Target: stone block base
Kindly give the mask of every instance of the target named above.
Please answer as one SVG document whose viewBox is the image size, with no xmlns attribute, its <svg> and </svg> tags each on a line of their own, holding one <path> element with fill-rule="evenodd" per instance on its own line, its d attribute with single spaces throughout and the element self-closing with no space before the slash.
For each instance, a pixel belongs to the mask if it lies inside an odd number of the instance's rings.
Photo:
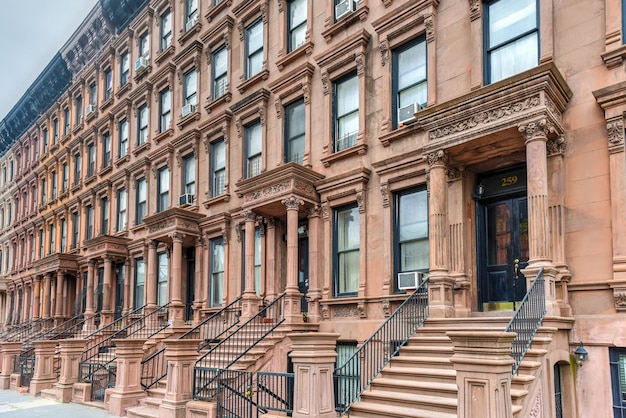
<svg viewBox="0 0 626 418">
<path fill-rule="evenodd" d="M 16 390 L 21 387 L 21 375 L 19 374 L 11 374 L 10 377 L 10 389 L 12 389 Z"/>
<path fill-rule="evenodd" d="M 29 391 L 32 396 L 38 396 L 42 390 L 47 389 L 53 388 L 57 382 L 56 378 L 51 378 L 53 379 L 48 379 L 32 380 L 30 384 Z"/>
<path fill-rule="evenodd" d="M 55 389 L 56 395 L 56 399 L 63 403 L 68 403 L 72 401 L 74 384 L 65 384 L 57 383 Z"/>
<path fill-rule="evenodd" d="M 188 401 L 173 401 L 164 399 L 161 404 L 159 408 L 159 418 L 185 418 L 186 412 L 186 405 Z"/>
<path fill-rule="evenodd" d="M 6 390 L 10 388 L 10 375 L 0 375 L 0 389 Z"/>
<path fill-rule="evenodd" d="M 116 416 L 126 416 L 126 409 L 138 405 L 140 399 L 146 398 L 146 393 L 143 391 L 138 391 L 134 393 L 118 393 L 113 389 L 110 391 L 105 391 L 105 404 L 109 414 Z"/>
<path fill-rule="evenodd" d="M 217 405 L 215 402 L 195 401 L 190 401 L 186 403 L 186 408 L 185 418 L 217 418 Z"/>
<path fill-rule="evenodd" d="M 77 383 L 73 384 L 72 397 L 71 402 L 78 403 L 85 403 L 91 401 L 91 383 L 84 383 L 80 382 L 82 383 Z"/>
</svg>

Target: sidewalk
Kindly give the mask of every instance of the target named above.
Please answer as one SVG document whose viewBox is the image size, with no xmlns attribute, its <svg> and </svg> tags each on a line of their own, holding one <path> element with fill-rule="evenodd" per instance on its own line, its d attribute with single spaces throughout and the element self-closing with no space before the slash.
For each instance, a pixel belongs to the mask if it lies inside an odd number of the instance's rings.
<svg viewBox="0 0 626 418">
<path fill-rule="evenodd" d="M 93 407 L 72 403 L 63 404 L 54 400 L 38 397 L 34 397 L 28 394 L 22 394 L 14 390 L 0 390 L 0 418 L 55 418 L 59 417 L 66 418 L 109 418 L 114 417 L 105 410 Z"/>
</svg>

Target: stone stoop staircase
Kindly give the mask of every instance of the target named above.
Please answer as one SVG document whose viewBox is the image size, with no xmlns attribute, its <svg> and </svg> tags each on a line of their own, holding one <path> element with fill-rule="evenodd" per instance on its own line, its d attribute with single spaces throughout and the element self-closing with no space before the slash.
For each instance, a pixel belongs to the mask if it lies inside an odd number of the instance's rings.
<svg viewBox="0 0 626 418">
<path fill-rule="evenodd" d="M 159 408 L 166 392 L 166 384 L 165 380 L 161 380 L 156 386 L 151 388 L 146 391 L 147 396 L 139 401 L 139 405 L 134 407 L 128 408 L 126 412 L 127 413 L 126 418 L 159 418 Z"/>
<path fill-rule="evenodd" d="M 360 401 L 353 404 L 348 413 L 350 418 L 457 418 L 458 390 L 456 380 L 456 372 L 450 360 L 453 354 L 453 345 L 445 332 L 473 329 L 503 331 L 508 323 L 509 318 L 488 318 L 450 319 L 429 319 L 417 332 L 374 380 L 371 385 L 361 396 Z M 520 418 L 528 415 L 520 415 L 524 411 L 530 411 L 532 401 L 527 401 L 527 396 L 532 390 L 535 383 L 540 384 L 536 377 L 541 366 L 541 359 L 547 352 L 546 348 L 550 344 L 552 332 L 543 333 L 541 327 L 520 367 L 519 374 L 512 379 L 511 392 L 513 417 Z"/>
</svg>

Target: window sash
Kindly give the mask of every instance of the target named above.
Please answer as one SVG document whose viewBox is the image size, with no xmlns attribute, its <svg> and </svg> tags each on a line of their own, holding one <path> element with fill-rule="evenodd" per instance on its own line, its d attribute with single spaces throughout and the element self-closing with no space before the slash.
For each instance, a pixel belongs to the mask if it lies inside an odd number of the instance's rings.
<svg viewBox="0 0 626 418">
<path fill-rule="evenodd" d="M 138 145 L 142 145 L 147 142 L 148 130 L 148 110 L 147 105 L 144 105 L 139 108 L 138 115 L 138 135 L 137 139 Z"/>
<path fill-rule="evenodd" d="M 67 109 L 64 109 L 64 135 L 68 135 L 70 130 L 70 113 L 69 108 L 65 108 Z"/>
<path fill-rule="evenodd" d="M 139 43 L 139 53 L 140 57 L 142 57 L 146 58 L 149 54 L 149 35 L 148 33 L 144 33 L 140 38 Z"/>
<path fill-rule="evenodd" d="M 295 162 L 302 165 L 305 149 L 305 109 L 304 100 L 299 100 L 285 107 L 285 162 Z"/>
<path fill-rule="evenodd" d="M 110 136 L 109 134 L 105 134 L 103 138 L 103 147 L 104 151 L 103 156 L 103 167 L 108 167 L 111 161 L 111 145 Z"/>
<path fill-rule="evenodd" d="M 247 27 L 245 32 L 246 38 L 245 37 L 246 57 L 246 80 L 261 72 L 263 64 L 263 50 L 264 46 L 263 31 L 263 20 L 259 20 Z"/>
<path fill-rule="evenodd" d="M 224 259 L 224 247 L 222 238 L 210 239 L 211 268 L 210 291 L 210 307 L 221 307 L 224 295 L 224 268 L 225 264 Z"/>
<path fill-rule="evenodd" d="M 294 0 L 289 2 L 288 9 L 288 29 L 289 33 L 288 42 L 288 52 L 293 51 L 305 43 L 307 19 L 307 0 Z"/>
<path fill-rule="evenodd" d="M 246 179 L 260 174 L 262 167 L 261 168 L 262 160 L 261 162 L 262 148 L 262 138 L 261 123 L 256 123 L 245 128 L 246 146 Z"/>
<path fill-rule="evenodd" d="M 119 158 L 126 156 L 128 152 L 128 123 L 127 119 L 125 119 L 119 123 Z"/>
<path fill-rule="evenodd" d="M 168 259 L 166 253 L 157 253 L 158 263 L 158 276 L 157 297 L 157 301 L 159 306 L 163 306 L 167 303 L 168 299 L 168 274 L 169 276 L 168 267 Z"/>
<path fill-rule="evenodd" d="M 160 43 L 161 47 L 161 51 L 165 50 L 170 46 L 172 38 L 172 28 L 171 13 L 169 9 L 163 14 L 161 16 L 161 41 Z"/>
<path fill-rule="evenodd" d="M 101 234 L 104 235 L 108 234 L 109 226 L 109 201 L 107 197 L 101 199 Z"/>
<path fill-rule="evenodd" d="M 336 296 L 345 296 L 357 294 L 360 277 L 360 214 L 356 205 L 345 207 L 334 210 L 334 249 L 335 253 L 334 258 L 334 286 Z"/>
<path fill-rule="evenodd" d="M 143 223 L 143 220 L 146 214 L 147 188 L 146 178 L 143 178 L 136 181 L 136 224 L 138 225 Z"/>
<path fill-rule="evenodd" d="M 117 221 L 117 231 L 119 232 L 126 229 L 127 197 L 126 189 L 119 189 L 117 199 L 118 200 Z"/>
<path fill-rule="evenodd" d="M 111 70 L 106 70 L 105 73 L 105 100 L 107 100 L 111 98 L 113 85 L 112 72 Z"/>
<path fill-rule="evenodd" d="M 93 236 L 93 226 L 94 228 L 93 222 L 94 214 L 94 210 L 92 206 L 88 206 L 90 207 L 87 207 L 87 223 L 86 225 L 87 229 L 86 233 L 86 237 L 89 241 Z"/>
<path fill-rule="evenodd" d="M 136 258 L 134 261 L 134 308 L 137 309 L 144 305 L 144 298 L 145 276 L 145 263 L 143 258 Z"/>
<path fill-rule="evenodd" d="M 129 59 L 129 54 L 130 53 L 126 52 L 121 55 L 120 60 L 120 87 L 124 86 L 128 83 L 129 79 L 130 68 Z"/>
<path fill-rule="evenodd" d="M 334 142 L 335 152 L 343 150 L 352 146 L 356 145 L 359 126 L 359 101 L 358 78 L 356 74 L 352 74 L 334 83 L 334 122 L 335 126 L 334 133 Z"/>
<path fill-rule="evenodd" d="M 188 194 L 195 195 L 195 157 L 192 155 L 183 158 L 183 189 L 184 193 Z"/>
<path fill-rule="evenodd" d="M 88 147 L 88 155 L 89 159 L 88 164 L 88 176 L 90 177 L 94 175 L 95 173 L 95 163 L 96 161 L 95 148 L 94 144 L 90 144 Z"/>
<path fill-rule="evenodd" d="M 184 105 L 195 105 L 197 101 L 196 102 L 197 88 L 197 71 L 194 69 L 185 74 L 184 79 Z"/>
<path fill-rule="evenodd" d="M 76 248 L 78 246 L 79 242 L 79 227 L 80 221 L 79 214 L 75 211 L 72 215 L 72 248 Z"/>
<path fill-rule="evenodd" d="M 212 58 L 213 84 L 213 101 L 221 97 L 226 93 L 227 85 L 228 56 L 228 51 L 225 46 L 213 53 Z"/>
<path fill-rule="evenodd" d="M 158 212 L 168 209 L 169 205 L 169 169 L 166 167 L 159 170 L 158 183 Z"/>
<path fill-rule="evenodd" d="M 169 128 L 171 120 L 171 93 L 169 88 L 168 88 L 160 92 L 160 116 L 159 131 L 164 132 Z"/>
</svg>

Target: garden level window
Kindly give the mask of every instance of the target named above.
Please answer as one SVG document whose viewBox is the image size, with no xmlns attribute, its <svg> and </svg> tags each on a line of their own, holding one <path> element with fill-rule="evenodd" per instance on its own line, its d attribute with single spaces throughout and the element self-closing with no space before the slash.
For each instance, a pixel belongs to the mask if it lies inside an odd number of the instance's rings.
<svg viewBox="0 0 626 418">
<path fill-rule="evenodd" d="M 519 73 L 538 65 L 539 59 L 539 35 L 538 26 L 539 20 L 537 4 L 537 0 L 497 0 L 486 4 L 485 21 L 485 77 L 488 84 L 495 82 Z"/>
<path fill-rule="evenodd" d="M 249 79 L 260 72 L 261 72 L 263 65 L 263 49 L 264 45 L 263 32 L 263 21 L 260 19 L 255 22 L 246 28 L 245 33 L 245 55 L 246 53 L 245 69 L 246 79 Z"/>
<path fill-rule="evenodd" d="M 609 348 L 609 355 L 613 401 L 613 416 L 616 418 L 621 418 L 626 417 L 626 348 Z"/>
<path fill-rule="evenodd" d="M 333 249 L 334 254 L 333 265 L 334 292 L 336 296 L 355 296 L 358 290 L 360 275 L 360 214 L 356 203 L 348 206 L 342 207 L 334 210 L 333 225 L 333 240 L 334 244 Z"/>
<path fill-rule="evenodd" d="M 295 162 L 302 165 L 305 148 L 305 109 L 304 100 L 301 99 L 285 107 L 285 125 L 284 129 L 285 135 L 285 162 Z"/>
<path fill-rule="evenodd" d="M 358 77 L 354 72 L 338 80 L 333 83 L 333 111 L 334 133 L 334 152 L 338 152 L 356 145 L 359 126 L 359 88 Z"/>
<path fill-rule="evenodd" d="M 392 98 L 394 128 L 397 128 L 400 122 L 399 109 L 415 104 L 425 106 L 427 102 L 427 79 L 426 56 L 426 42 L 424 36 L 401 46 L 393 51 L 392 62 L 393 73 L 392 82 L 393 95 Z"/>
<path fill-rule="evenodd" d="M 293 0 L 288 3 L 288 53 L 296 49 L 305 43 L 307 20 L 307 0 Z"/>
<path fill-rule="evenodd" d="M 394 254 L 395 278 L 398 273 L 411 272 L 427 272 L 429 267 L 428 215 L 428 206 L 427 191 L 423 189 L 413 189 L 395 194 L 394 199 Z M 395 279 L 394 289 L 398 292 L 398 283 Z"/>
</svg>

